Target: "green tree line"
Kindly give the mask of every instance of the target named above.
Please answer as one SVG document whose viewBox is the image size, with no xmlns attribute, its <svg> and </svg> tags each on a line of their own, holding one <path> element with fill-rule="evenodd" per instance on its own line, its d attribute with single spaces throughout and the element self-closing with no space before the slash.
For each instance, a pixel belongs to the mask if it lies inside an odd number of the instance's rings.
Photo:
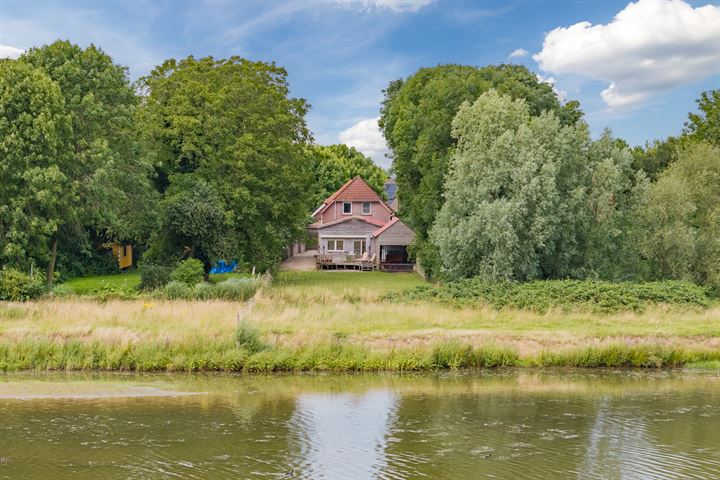
<svg viewBox="0 0 720 480">
<path fill-rule="evenodd" d="M 85 49 L 64 40 L 30 50 L 16 60 L 0 59 L 0 267 L 45 269 L 45 282 L 50 287 L 58 275 L 103 274 L 118 268 L 104 245 L 111 242 L 133 243 L 145 263 L 170 266 L 185 258 L 196 258 L 204 264 L 206 274 L 217 259 L 237 259 L 241 265 L 267 269 L 278 263 L 284 246 L 303 235 L 310 211 L 351 176 L 362 175 L 380 192 L 387 174 L 358 151 L 343 145 L 316 146 L 304 120 L 310 106 L 305 100 L 290 96 L 286 70 L 272 63 L 255 62 L 237 57 L 167 60 L 133 84 L 126 69 L 93 44 Z"/>
<path fill-rule="evenodd" d="M 720 91 L 704 92 L 697 101 L 698 111 L 690 114 L 681 135 L 631 149 L 626 142 L 607 131 L 593 141 L 577 102 L 561 103 L 548 84 L 542 83 L 523 67 L 505 65 L 480 68 L 452 65 L 421 69 L 409 78 L 392 82 L 385 91 L 380 124 L 391 151 L 399 188 L 400 214 L 418 233 L 414 248 L 426 272 L 433 278 L 526 281 L 540 279 L 576 279 L 637 280 L 676 279 L 687 280 L 720 290 Z"/>
<path fill-rule="evenodd" d="M 105 245 L 111 242 L 132 243 L 145 264 L 172 266 L 189 257 L 201 261 L 206 273 L 217 259 L 237 259 L 241 266 L 268 269 L 279 263 L 284 246 L 304 235 L 310 212 L 349 178 L 361 174 L 379 194 L 388 173 L 358 151 L 345 145 L 317 146 L 307 126 L 308 101 L 291 96 L 286 71 L 276 64 L 234 57 L 169 59 L 135 82 L 131 82 L 127 70 L 94 44 L 84 49 L 65 40 L 29 50 L 15 60 L 0 60 L 0 265 L 26 271 L 42 268 L 47 286 L 59 277 L 117 269 Z M 720 92 L 703 92 L 679 135 L 634 148 L 608 131 L 593 141 L 578 101 L 561 102 L 553 89 L 525 67 L 513 65 L 483 66 L 439 65 L 390 83 L 385 91 L 379 124 L 390 148 L 399 190 L 400 216 L 418 233 L 414 251 L 430 277 L 520 281 L 555 278 L 596 278 L 610 280 L 683 279 L 720 289 Z"/>
</svg>

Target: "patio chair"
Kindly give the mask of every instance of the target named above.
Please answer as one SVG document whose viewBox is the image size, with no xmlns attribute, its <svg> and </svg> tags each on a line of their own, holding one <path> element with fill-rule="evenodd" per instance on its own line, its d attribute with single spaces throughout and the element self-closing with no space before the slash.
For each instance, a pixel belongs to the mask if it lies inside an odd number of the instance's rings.
<svg viewBox="0 0 720 480">
<path fill-rule="evenodd" d="M 375 259 L 376 257 L 374 253 L 371 258 L 367 259 L 367 255 L 368 254 L 364 255 L 362 260 L 360 260 L 360 263 L 362 271 L 373 271 L 375 268 Z"/>
</svg>

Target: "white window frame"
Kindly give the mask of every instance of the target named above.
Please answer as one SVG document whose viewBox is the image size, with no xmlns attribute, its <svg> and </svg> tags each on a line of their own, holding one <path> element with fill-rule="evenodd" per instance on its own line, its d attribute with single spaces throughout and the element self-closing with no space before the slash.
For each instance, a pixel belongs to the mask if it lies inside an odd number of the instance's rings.
<svg viewBox="0 0 720 480">
<path fill-rule="evenodd" d="M 361 255 L 367 252 L 367 241 L 364 239 L 354 239 L 352 245 L 353 249 L 352 251 L 356 254 L 360 254 Z M 362 250 L 358 253 L 355 247 L 357 242 L 360 242 L 360 250 Z"/>
<path fill-rule="evenodd" d="M 344 240 L 342 239 L 328 239 L 327 241 L 326 239 L 327 251 L 330 252 L 343 252 L 344 250 Z M 332 243 L 332 249 L 331 246 L 331 241 Z"/>
<path fill-rule="evenodd" d="M 342 211 L 343 215 L 352 215 L 352 202 L 342 202 Z M 350 208 L 349 212 L 345 212 L 345 205 L 349 205 L 350 207 Z"/>
<path fill-rule="evenodd" d="M 371 215 L 372 213 L 372 203 L 370 202 L 363 202 L 362 205 L 362 215 Z M 367 204 L 367 211 L 365 211 L 365 207 Z"/>
</svg>

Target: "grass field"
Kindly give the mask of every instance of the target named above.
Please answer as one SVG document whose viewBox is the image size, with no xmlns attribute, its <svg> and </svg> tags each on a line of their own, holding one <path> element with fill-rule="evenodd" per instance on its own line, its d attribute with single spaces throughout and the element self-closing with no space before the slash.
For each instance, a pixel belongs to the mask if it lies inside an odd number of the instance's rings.
<svg viewBox="0 0 720 480">
<path fill-rule="evenodd" d="M 604 313 L 547 311 L 543 313 L 520 310 L 454 306 L 425 302 L 401 303 L 382 300 L 386 292 L 410 289 L 425 282 L 417 275 L 349 272 L 280 272 L 271 286 L 262 289 L 250 303 L 136 300 L 101 303 L 76 297 L 27 303 L 0 304 L 0 369 L 13 370 L 28 368 L 53 369 L 168 370 L 402 370 L 509 365 L 528 366 L 674 366 L 693 363 L 712 368 L 720 367 L 720 305 L 704 309 L 683 309 L 660 305 L 641 312 Z M 242 326 L 243 336 L 255 339 L 256 343 L 237 345 L 238 324 Z"/>
<path fill-rule="evenodd" d="M 72 289 L 77 294 L 81 295 L 90 293 L 97 290 L 102 287 L 103 283 L 116 287 L 131 289 L 136 289 L 140 284 L 140 274 L 134 271 L 132 272 L 110 275 L 104 275 L 83 277 L 71 279 L 61 284 Z"/>
<path fill-rule="evenodd" d="M 98 290 L 105 284 L 115 287 L 127 289 L 137 289 L 140 285 L 140 274 L 136 271 L 111 275 L 104 275 L 83 277 L 71 279 L 63 283 L 63 286 L 71 288 L 73 292 L 79 295 L 85 295 L 90 294 Z M 234 273 L 228 273 L 226 274 L 216 274 L 210 275 L 210 282 L 215 283 L 231 278 L 247 277 L 250 274 Z"/>
</svg>

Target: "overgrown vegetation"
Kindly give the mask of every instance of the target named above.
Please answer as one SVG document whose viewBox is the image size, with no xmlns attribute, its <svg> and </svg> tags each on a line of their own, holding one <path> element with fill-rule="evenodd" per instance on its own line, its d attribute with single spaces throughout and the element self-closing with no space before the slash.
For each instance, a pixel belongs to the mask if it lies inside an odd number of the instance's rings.
<svg viewBox="0 0 720 480">
<path fill-rule="evenodd" d="M 445 302 L 459 306 L 472 305 L 487 305 L 496 309 L 509 308 L 543 312 L 553 309 L 568 311 L 590 311 L 600 313 L 631 311 L 639 312 L 656 305 L 666 305 L 685 308 L 706 308 L 712 304 L 707 289 L 687 282 L 677 281 L 651 282 L 646 283 L 561 280 L 555 280 L 527 282 L 489 282 L 478 279 L 467 279 L 436 286 L 427 285 L 403 292 L 393 292 L 386 295 L 387 299 L 393 301 L 404 301 L 425 300 Z"/>
<path fill-rule="evenodd" d="M 0 301 L 27 301 L 38 297 L 44 293 L 44 279 L 36 274 L 30 275 L 13 268 L 6 268 L 0 269 Z"/>
<path fill-rule="evenodd" d="M 236 342 L 209 342 L 196 345 L 159 343 L 116 345 L 99 342 L 41 340 L 17 343 L 0 342 L 0 371 L 29 370 L 109 370 L 132 371 L 217 371 L 242 372 L 319 371 L 411 371 L 447 369 L 510 367 L 632 367 L 651 368 L 674 367 L 690 364 L 704 367 L 717 365 L 720 360 L 720 352 L 699 348 L 689 349 L 664 347 L 660 345 L 636 345 L 618 344 L 601 347 L 587 347 L 565 351 L 543 351 L 537 356 L 523 357 L 511 349 L 490 345 L 475 347 L 459 342 L 439 343 L 432 347 L 419 349 L 401 348 L 390 350 L 375 350 L 354 345 L 332 344 L 318 344 L 303 348 L 268 348 L 254 336 L 249 337 L 244 330 Z"/>
<path fill-rule="evenodd" d="M 217 283 L 203 282 L 191 286 L 186 283 L 174 280 L 167 284 L 164 289 L 157 290 L 152 294 L 156 298 L 166 298 L 172 300 L 184 299 L 185 300 L 212 300 L 245 301 L 253 297 L 257 291 L 267 280 L 260 278 L 231 278 Z"/>
</svg>

